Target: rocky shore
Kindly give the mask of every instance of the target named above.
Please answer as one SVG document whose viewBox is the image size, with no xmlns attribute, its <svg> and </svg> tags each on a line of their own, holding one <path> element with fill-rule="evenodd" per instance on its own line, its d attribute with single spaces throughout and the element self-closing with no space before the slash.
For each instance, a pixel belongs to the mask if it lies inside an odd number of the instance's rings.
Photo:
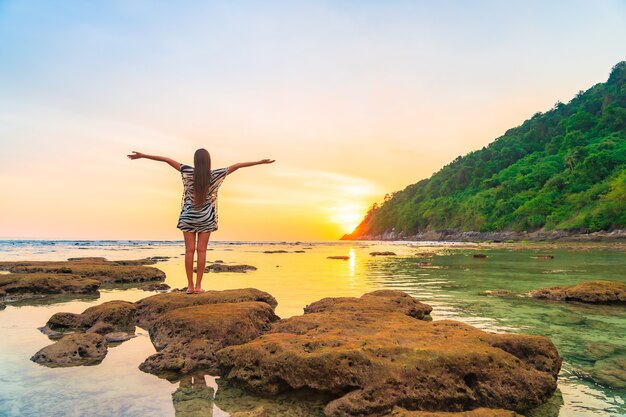
<svg viewBox="0 0 626 417">
<path fill-rule="evenodd" d="M 379 235 L 358 235 L 346 234 L 340 240 L 362 240 L 385 241 L 432 241 L 455 242 L 509 242 L 532 241 L 552 241 L 575 242 L 626 242 L 626 229 L 621 229 L 610 231 L 586 232 L 570 230 L 558 230 L 546 231 L 542 230 L 530 232 L 498 231 L 490 232 L 462 231 L 454 229 L 427 231 L 412 235 L 389 231 Z"/>
<path fill-rule="evenodd" d="M 238 290 L 212 291 L 194 295 L 174 292 L 154 295 L 135 302 L 112 301 L 89 308 L 80 314 L 58 313 L 51 317 L 42 330 L 57 339 L 55 343 L 40 350 L 31 359 L 46 366 L 94 365 L 102 361 L 111 342 L 109 336 L 121 333 L 132 334 L 136 325 L 146 328 L 157 351 L 140 365 L 140 369 L 175 381 L 202 372 L 221 376 L 224 381 L 261 395 L 288 396 L 305 392 L 324 399 L 323 413 L 328 416 L 435 416 L 450 412 L 450 416 L 516 416 L 515 411 L 522 411 L 546 402 L 556 388 L 556 379 L 562 360 L 550 339 L 540 336 L 488 333 L 461 322 L 428 320 L 432 307 L 398 290 L 378 290 L 359 297 L 324 298 L 305 307 L 303 315 L 281 320 L 274 312 L 277 302 L 270 294 L 251 288 Z M 181 406 L 191 391 L 183 390 L 176 394 Z M 258 410 L 256 415 L 267 415 Z"/>
<path fill-rule="evenodd" d="M 97 294 L 100 287 L 104 285 L 111 288 L 122 285 L 161 281 L 165 280 L 165 274 L 159 269 L 144 265 L 155 263 L 165 258 L 150 258 L 135 260 L 109 261 L 104 258 L 96 257 L 71 258 L 66 261 L 26 261 L 0 262 L 0 271 L 8 271 L 8 274 L 0 274 L 0 301 L 12 301 L 72 294 L 76 295 Z"/>
</svg>

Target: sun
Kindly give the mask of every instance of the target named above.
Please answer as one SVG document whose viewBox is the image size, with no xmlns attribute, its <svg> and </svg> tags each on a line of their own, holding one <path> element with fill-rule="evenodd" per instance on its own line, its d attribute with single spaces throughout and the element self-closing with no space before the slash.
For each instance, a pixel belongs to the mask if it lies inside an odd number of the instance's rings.
<svg viewBox="0 0 626 417">
<path fill-rule="evenodd" d="M 332 221 L 340 227 L 344 233 L 351 233 L 357 227 L 360 222 L 363 215 L 361 211 L 356 209 L 350 208 L 340 208 L 332 217 Z"/>
</svg>

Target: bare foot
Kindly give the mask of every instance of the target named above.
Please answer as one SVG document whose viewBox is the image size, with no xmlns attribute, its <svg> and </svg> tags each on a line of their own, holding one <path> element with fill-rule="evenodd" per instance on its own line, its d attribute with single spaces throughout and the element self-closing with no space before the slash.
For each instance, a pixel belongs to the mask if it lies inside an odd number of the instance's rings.
<svg viewBox="0 0 626 417">
<path fill-rule="evenodd" d="M 195 294 L 206 292 L 201 288 L 196 288 L 192 291 L 195 293 L 197 293 Z"/>
<path fill-rule="evenodd" d="M 194 291 L 194 287 L 193 286 L 189 286 L 187 290 L 186 289 L 186 294 L 192 294 L 196 291 Z"/>
</svg>

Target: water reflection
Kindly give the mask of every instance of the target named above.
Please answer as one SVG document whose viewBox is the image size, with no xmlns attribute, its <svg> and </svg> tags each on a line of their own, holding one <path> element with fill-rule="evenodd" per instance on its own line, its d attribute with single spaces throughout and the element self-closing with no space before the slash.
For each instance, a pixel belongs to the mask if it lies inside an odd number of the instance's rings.
<svg viewBox="0 0 626 417">
<path fill-rule="evenodd" d="M 203 374 L 187 375 L 181 379 L 178 389 L 172 393 L 172 400 L 174 407 L 176 417 L 197 417 L 201 416 L 208 417 L 213 417 L 213 404 L 214 392 L 213 388 L 208 386 Z"/>
</svg>

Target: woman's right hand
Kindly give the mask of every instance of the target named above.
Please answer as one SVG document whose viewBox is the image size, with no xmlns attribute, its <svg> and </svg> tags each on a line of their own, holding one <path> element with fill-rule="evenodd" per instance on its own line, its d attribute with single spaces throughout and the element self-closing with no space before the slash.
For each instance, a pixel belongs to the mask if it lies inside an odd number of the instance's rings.
<svg viewBox="0 0 626 417">
<path fill-rule="evenodd" d="M 144 154 L 140 152 L 132 151 L 132 154 L 127 155 L 129 159 L 133 160 L 135 159 L 139 159 L 145 157 L 145 154 Z"/>
</svg>

